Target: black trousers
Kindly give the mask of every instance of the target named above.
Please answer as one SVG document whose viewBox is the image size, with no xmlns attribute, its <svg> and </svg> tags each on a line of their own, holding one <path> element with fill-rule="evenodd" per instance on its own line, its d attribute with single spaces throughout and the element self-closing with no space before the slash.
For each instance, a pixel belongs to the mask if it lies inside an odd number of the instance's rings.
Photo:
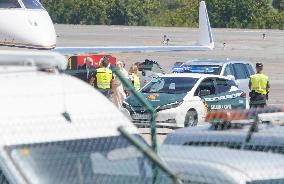
<svg viewBox="0 0 284 184">
<path fill-rule="evenodd" d="M 262 108 L 266 106 L 267 96 L 256 92 L 255 91 L 251 91 L 249 95 L 250 95 L 250 108 Z"/>
</svg>

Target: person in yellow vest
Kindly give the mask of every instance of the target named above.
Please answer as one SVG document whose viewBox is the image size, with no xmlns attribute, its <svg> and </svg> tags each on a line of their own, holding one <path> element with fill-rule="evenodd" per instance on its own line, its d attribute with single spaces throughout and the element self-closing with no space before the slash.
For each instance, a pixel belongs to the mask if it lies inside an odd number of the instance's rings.
<svg viewBox="0 0 284 184">
<path fill-rule="evenodd" d="M 140 90 L 140 80 L 138 68 L 136 65 L 132 65 L 129 70 L 129 79 L 132 83 L 136 91 L 137 89 L 137 91 Z"/>
<path fill-rule="evenodd" d="M 262 108 L 267 105 L 266 104 L 268 99 L 268 95 L 270 86 L 268 79 L 268 76 L 267 76 L 263 74 L 262 75 L 263 65 L 262 63 L 256 63 L 256 74 L 250 76 L 249 87 L 251 91 L 249 94 L 250 98 L 250 108 Z"/>
<path fill-rule="evenodd" d="M 112 71 L 108 68 L 109 65 L 109 61 L 107 57 L 105 57 L 101 59 L 100 63 L 100 67 L 97 69 L 96 70 L 94 74 L 94 87 L 100 91 L 103 94 L 107 97 L 109 98 L 110 97 L 111 85 L 113 79 L 113 75 Z"/>
</svg>

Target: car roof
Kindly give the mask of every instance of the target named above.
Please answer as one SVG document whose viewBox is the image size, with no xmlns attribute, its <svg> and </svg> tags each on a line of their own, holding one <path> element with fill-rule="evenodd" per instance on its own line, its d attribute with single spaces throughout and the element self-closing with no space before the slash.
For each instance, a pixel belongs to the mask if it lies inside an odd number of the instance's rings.
<svg viewBox="0 0 284 184">
<path fill-rule="evenodd" d="M 197 73 L 172 73 L 168 74 L 165 74 L 160 77 L 184 77 L 195 78 L 210 77 L 214 77 L 226 79 L 228 78 L 218 75 L 207 74 Z"/>
<path fill-rule="evenodd" d="M 206 143 L 216 143 L 216 145 L 223 143 L 240 143 L 240 144 L 244 142 L 247 136 L 250 126 L 245 127 L 240 129 L 231 128 L 231 129 L 220 130 L 216 130 L 212 129 L 211 124 L 201 126 L 188 128 L 179 129 L 172 133 L 168 134 L 165 140 L 164 139 L 164 144 L 180 144 L 180 145 L 196 143 L 195 145 Z M 284 146 L 284 137 L 283 133 L 284 131 L 284 127 L 280 126 L 264 125 L 259 125 L 259 132 L 254 132 L 252 137 L 248 145 L 271 146 Z"/>
<path fill-rule="evenodd" d="M 283 169 L 284 163 L 284 158 L 281 154 L 258 152 L 252 151 L 234 150 L 225 148 L 207 147 L 196 147 L 192 146 L 188 147 L 184 146 L 162 145 L 159 149 L 159 156 L 165 160 L 171 169 L 180 174 L 183 173 L 187 173 L 189 178 L 201 177 L 204 182 L 204 178 L 209 178 L 210 181 L 218 180 L 223 183 L 242 183 L 241 180 L 248 181 L 253 180 L 280 179 L 284 179 L 284 173 Z"/>
<path fill-rule="evenodd" d="M 53 141 L 90 138 L 95 137 L 106 137 L 119 135 L 117 128 L 124 125 L 130 133 L 138 133 L 136 128 L 106 97 L 89 85 L 82 81 L 74 77 L 56 72 L 52 73 L 38 71 L 35 67 L 27 66 L 0 66 L 0 81 L 1 85 L 0 96 L 0 146 L 7 145 L 35 143 Z M 67 120 L 70 115 L 71 121 Z"/>
<path fill-rule="evenodd" d="M 237 60 L 223 59 L 194 59 L 192 60 L 186 61 L 185 64 L 190 65 L 188 64 L 193 65 L 214 65 L 223 66 L 224 64 L 231 63 L 250 63 L 246 61 Z"/>
</svg>

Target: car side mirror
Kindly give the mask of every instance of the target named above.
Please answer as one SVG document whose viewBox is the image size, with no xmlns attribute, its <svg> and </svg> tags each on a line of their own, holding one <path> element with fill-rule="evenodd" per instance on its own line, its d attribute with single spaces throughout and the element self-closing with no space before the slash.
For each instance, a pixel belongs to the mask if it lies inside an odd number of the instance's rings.
<svg viewBox="0 0 284 184">
<path fill-rule="evenodd" d="M 199 96 L 203 97 L 201 96 L 206 96 L 210 95 L 210 90 L 204 89 L 202 90 L 200 90 L 199 95 Z"/>
<path fill-rule="evenodd" d="M 226 77 L 230 80 L 231 80 L 235 81 L 235 77 L 233 75 L 229 75 Z"/>
</svg>

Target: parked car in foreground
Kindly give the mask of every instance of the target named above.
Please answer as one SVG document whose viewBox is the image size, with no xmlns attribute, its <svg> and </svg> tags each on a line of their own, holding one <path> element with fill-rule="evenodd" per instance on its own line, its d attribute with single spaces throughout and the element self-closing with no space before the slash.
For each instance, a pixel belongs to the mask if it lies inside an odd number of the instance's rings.
<svg viewBox="0 0 284 184">
<path fill-rule="evenodd" d="M 248 86 L 249 82 L 249 76 L 255 74 L 255 70 L 251 63 L 246 61 L 237 60 L 233 60 L 227 59 L 228 60 L 208 59 L 194 59 L 196 60 L 191 60 L 184 62 L 176 62 L 172 68 L 172 72 L 175 73 L 202 73 L 213 74 L 217 75 L 226 76 L 234 80 L 240 89 L 244 91 L 248 94 L 249 90 Z"/>
<path fill-rule="evenodd" d="M 156 121 L 159 126 L 172 127 L 180 127 L 195 126 L 199 122 L 203 121 L 208 111 L 220 109 L 245 109 L 247 106 L 247 101 L 245 93 L 236 87 L 236 85 L 233 81 L 221 76 L 215 75 L 182 73 L 184 74 L 166 74 L 154 79 L 143 88 L 140 91 L 143 95 L 153 106 L 157 111 L 157 116 Z M 142 106 L 134 96 L 129 96 L 123 103 L 124 112 L 131 116 L 133 122 L 139 126 L 149 125 L 150 115 L 146 108 Z"/>
<path fill-rule="evenodd" d="M 262 123 L 258 124 L 257 128 L 253 132 L 251 128 L 254 126 L 251 122 L 244 120 L 239 120 L 231 123 L 228 122 L 220 124 L 216 123 L 205 123 L 201 126 L 179 129 L 172 133 L 168 134 L 166 138 L 163 143 L 169 145 L 182 145 L 186 147 L 188 146 L 209 147 L 225 147 L 233 149 L 241 149 L 251 151 L 270 152 L 284 154 L 284 126 L 275 125 L 269 122 Z M 251 137 L 248 139 L 249 135 Z"/>
<path fill-rule="evenodd" d="M 159 156 L 165 160 L 169 166 L 171 168 L 183 179 L 184 183 L 205 184 L 279 184 L 284 184 L 284 159 L 283 155 L 272 153 L 251 151 L 233 150 L 225 148 L 201 147 L 191 146 L 193 147 L 180 146 L 172 147 L 172 145 L 164 145 L 160 147 Z"/>
</svg>

